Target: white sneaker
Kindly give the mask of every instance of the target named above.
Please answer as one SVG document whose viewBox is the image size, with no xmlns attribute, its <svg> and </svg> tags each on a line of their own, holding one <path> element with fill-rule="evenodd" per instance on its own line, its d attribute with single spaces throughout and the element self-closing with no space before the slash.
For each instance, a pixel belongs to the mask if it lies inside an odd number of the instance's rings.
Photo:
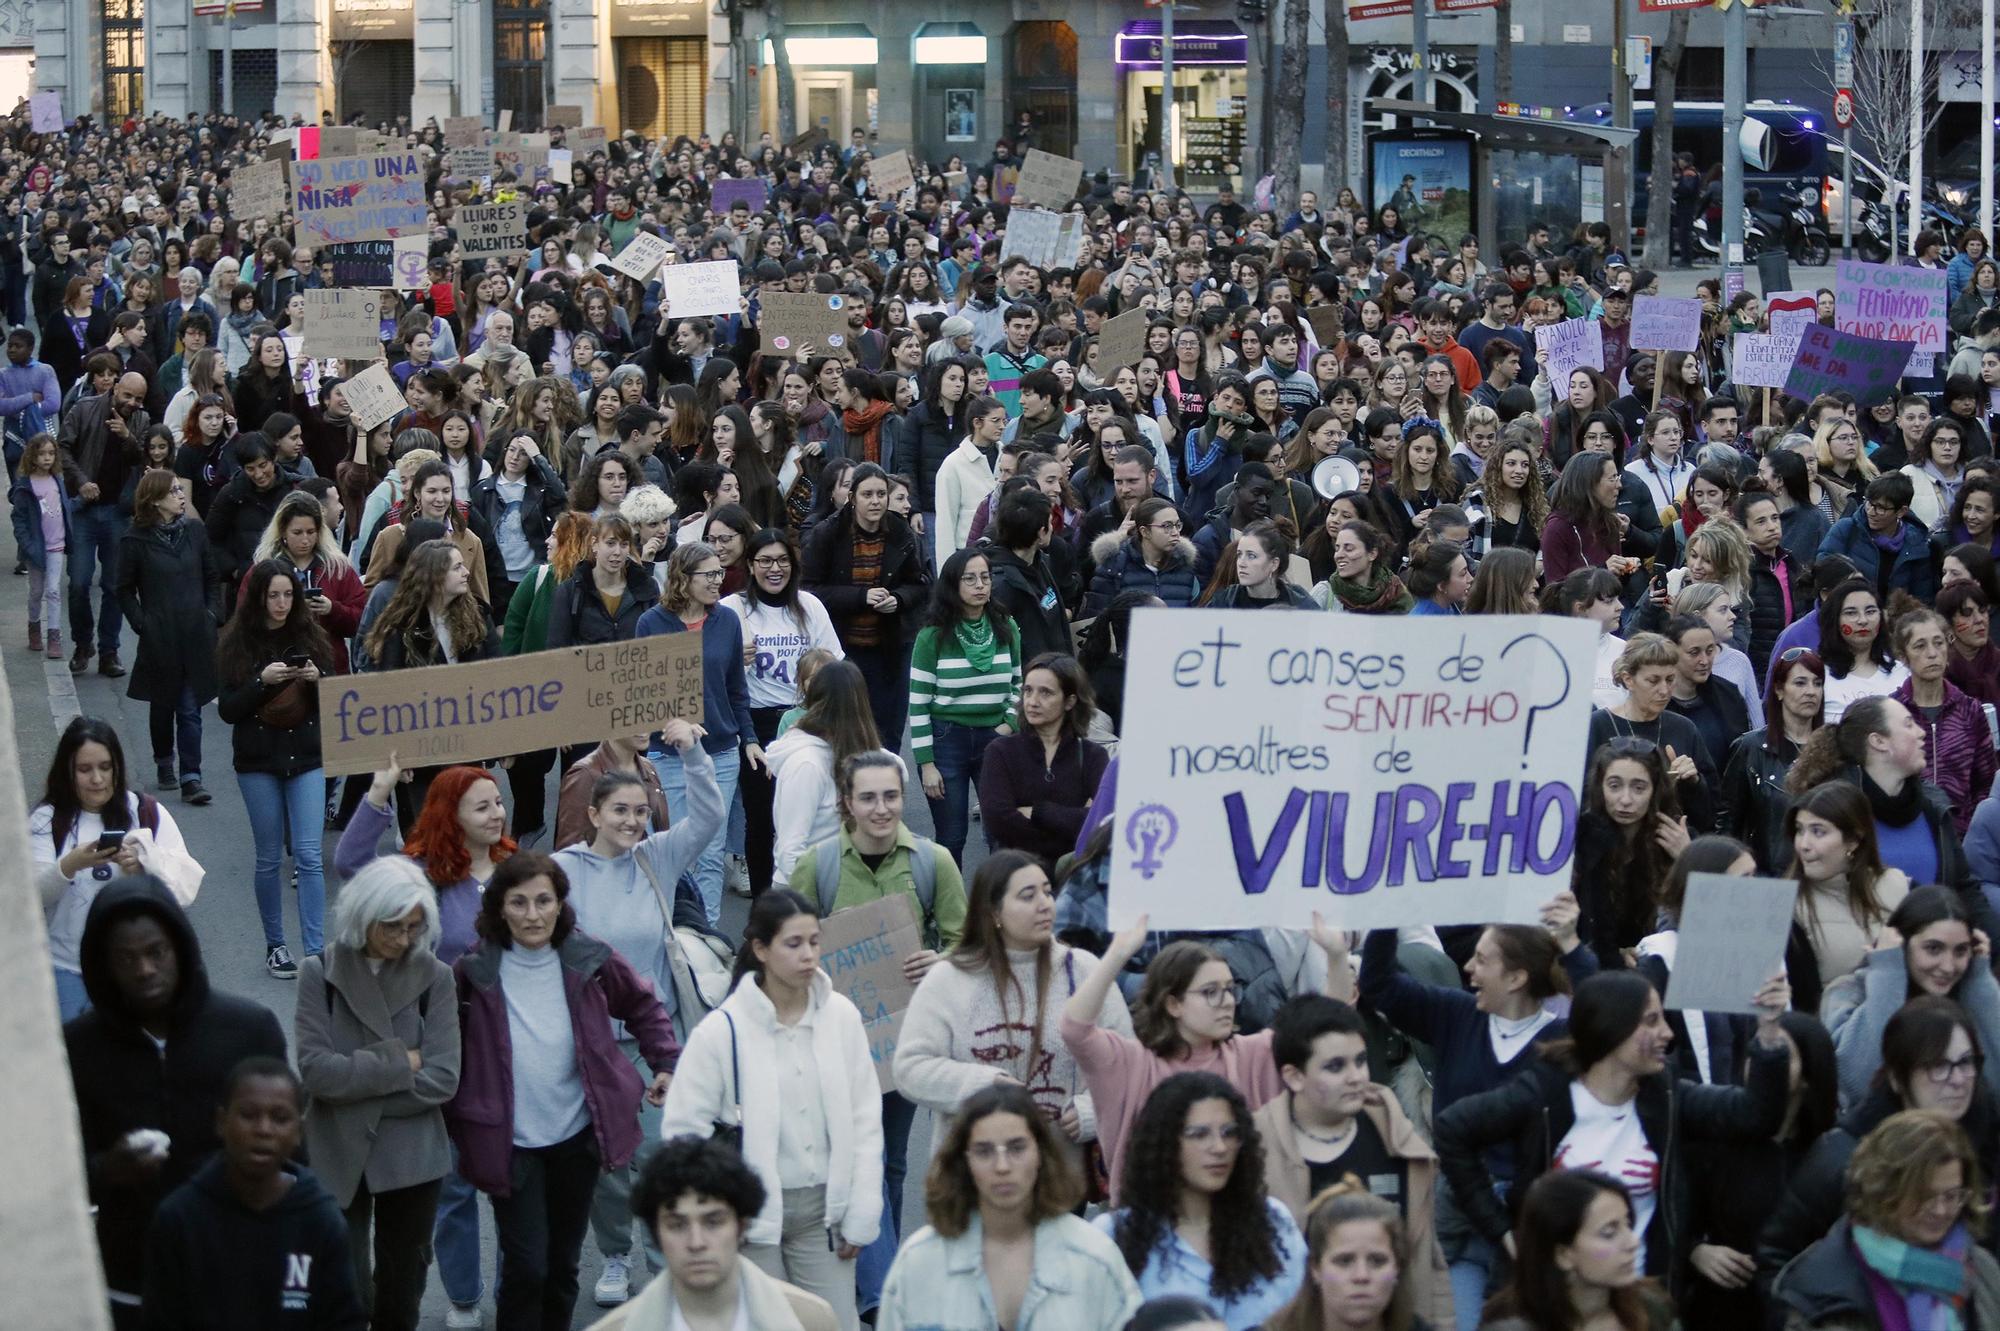
<svg viewBox="0 0 2000 1331">
<path fill-rule="evenodd" d="M 725 891 L 744 897 L 750 896 L 750 886 L 747 869 L 746 857 L 732 853 L 725 856 Z"/>
<path fill-rule="evenodd" d="M 481 1309 L 478 1305 L 465 1306 L 452 1304 L 447 1311 L 444 1325 L 451 1331 L 479 1331 L 483 1326 L 483 1319 Z"/>
<path fill-rule="evenodd" d="M 630 1296 L 630 1277 L 628 1259 L 620 1257 L 606 1258 L 602 1272 L 595 1284 L 592 1295 L 598 1307 L 613 1307 L 623 1304 Z"/>
</svg>

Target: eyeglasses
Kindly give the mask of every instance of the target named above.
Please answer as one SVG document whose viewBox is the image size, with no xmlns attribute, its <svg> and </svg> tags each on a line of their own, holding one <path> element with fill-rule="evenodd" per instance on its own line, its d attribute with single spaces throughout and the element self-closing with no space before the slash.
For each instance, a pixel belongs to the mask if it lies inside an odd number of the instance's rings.
<svg viewBox="0 0 2000 1331">
<path fill-rule="evenodd" d="M 1943 1085 L 1952 1081 L 1971 1077 L 1977 1074 L 1984 1060 L 1978 1055 L 1970 1054 L 1958 1059 L 1943 1061 L 1929 1065 L 1925 1070 L 1932 1083 Z"/>
<path fill-rule="evenodd" d="M 1226 1002 L 1233 1005 L 1241 1001 L 1242 985 L 1234 983 L 1224 984 L 1216 983 L 1189 991 L 1212 1007 L 1221 1007 Z"/>
<path fill-rule="evenodd" d="M 1152 524 L 1150 529 L 1163 534 L 1180 534 L 1183 530 L 1183 524 L 1175 519 L 1169 521 Z"/>
<path fill-rule="evenodd" d="M 1902 506 L 1872 499 L 1867 499 L 1866 506 L 1871 512 L 1882 513 L 1893 513 L 1898 511 Z"/>
<path fill-rule="evenodd" d="M 715 581 L 721 581 L 726 575 L 725 570 L 717 569 L 713 570 L 700 570 L 689 575 L 692 577 Z"/>
<path fill-rule="evenodd" d="M 774 571 L 791 568 L 791 560 L 787 557 L 758 557 L 751 561 L 752 567 L 761 571 Z"/>
<path fill-rule="evenodd" d="M 400 921 L 378 921 L 373 927 L 379 930 L 387 937 L 399 937 L 410 939 L 421 937 L 427 926 L 427 921 L 421 919 L 412 922 Z"/>
<path fill-rule="evenodd" d="M 992 580 L 990 573 L 979 572 L 975 573 L 961 573 L 958 580 L 961 585 L 980 586 L 991 586 Z"/>
<path fill-rule="evenodd" d="M 1962 1186 L 1929 1194 L 1922 1198 L 1918 1205 L 1918 1209 L 1924 1211 L 1940 1211 L 1957 1212 L 1967 1205 L 1973 1194 L 1973 1189 Z"/>
<path fill-rule="evenodd" d="M 1803 647 L 1794 647 L 1780 654 L 1779 659 L 1780 664 L 1789 664 L 1802 661 L 1811 666 L 1819 666 L 1820 662 L 1816 652 L 1809 648 Z"/>
</svg>

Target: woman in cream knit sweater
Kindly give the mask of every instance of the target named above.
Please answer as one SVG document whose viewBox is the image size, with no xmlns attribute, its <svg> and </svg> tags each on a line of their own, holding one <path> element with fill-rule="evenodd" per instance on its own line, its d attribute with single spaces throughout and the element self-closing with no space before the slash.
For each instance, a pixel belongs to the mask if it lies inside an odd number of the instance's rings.
<svg viewBox="0 0 2000 1331">
<path fill-rule="evenodd" d="M 1053 940 L 1054 889 L 1038 858 L 1019 851 L 1000 851 L 988 857 L 974 873 L 968 892 L 968 915 L 961 941 L 944 964 L 932 966 L 912 997 L 897 1044 L 893 1071 L 899 1092 L 947 1118 L 977 1091 L 1006 1081 L 1023 1085 L 1062 1138 L 1079 1147 L 1095 1139 L 1095 1119 L 1082 1077 L 1059 1034 L 1061 1010 L 1098 961 L 1094 954 L 1065 946 Z M 1132 1025 L 1122 997 L 1113 986 L 1099 1016 L 1099 1025 L 1130 1035 Z M 948 1134 L 941 1129 L 932 1136 L 940 1144 Z"/>
</svg>

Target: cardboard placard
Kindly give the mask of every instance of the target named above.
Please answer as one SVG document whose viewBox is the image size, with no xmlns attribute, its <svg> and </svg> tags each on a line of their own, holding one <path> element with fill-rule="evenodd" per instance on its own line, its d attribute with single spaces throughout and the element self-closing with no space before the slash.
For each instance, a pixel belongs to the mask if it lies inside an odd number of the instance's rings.
<svg viewBox="0 0 2000 1331">
<path fill-rule="evenodd" d="M 593 646 L 558 649 L 453 666 L 436 666 L 338 677 L 324 681 L 319 689 L 323 766 L 328 776 L 372 772 L 384 767 L 392 751 L 405 767 L 456 764 L 657 731 L 666 721 L 682 716 L 698 722 L 702 715 L 701 635 L 677 633 Z"/>
<path fill-rule="evenodd" d="M 382 352 L 381 327 L 382 299 L 379 291 L 335 288 L 304 291 L 305 310 L 301 325 L 305 354 L 316 357 L 372 359 Z"/>
<path fill-rule="evenodd" d="M 608 148 L 609 137 L 606 128 L 599 126 L 584 126 L 567 132 L 565 138 L 573 153 L 580 157 L 586 158 L 593 153 L 606 152 Z"/>
<path fill-rule="evenodd" d="M 370 430 L 397 415 L 406 405 L 403 394 L 386 363 L 379 361 L 342 383 L 342 390 L 357 427 L 364 431 Z"/>
<path fill-rule="evenodd" d="M 736 314 L 741 311 L 742 294 L 739 264 L 735 259 L 683 264 L 669 264 L 659 270 L 663 300 L 670 302 L 672 317 L 719 316 Z"/>
<path fill-rule="evenodd" d="M 1313 332 L 1317 347 L 1322 348 L 1338 347 L 1345 337 L 1345 326 L 1343 310 L 1337 305 L 1325 304 L 1310 308 L 1305 312 L 1307 321 Z"/>
<path fill-rule="evenodd" d="M 583 110 L 580 104 L 552 104 L 548 108 L 544 118 L 545 124 L 551 128 L 567 128 L 581 126 L 584 122 Z"/>
<path fill-rule="evenodd" d="M 35 92 L 30 99 L 31 131 L 37 133 L 60 133 L 64 127 L 61 96 L 59 92 Z"/>
<path fill-rule="evenodd" d="M 497 111 L 496 130 L 504 133 L 511 129 L 513 117 L 513 112 L 511 108 L 503 108 Z"/>
<path fill-rule="evenodd" d="M 1632 348 L 1653 351 L 1694 351 L 1699 345 L 1703 308 L 1699 298 L 1670 298 L 1641 296 L 1634 299 L 1629 344 Z"/>
<path fill-rule="evenodd" d="M 451 176 L 467 179 L 479 179 L 493 176 L 499 171 L 494 148 L 481 145 L 467 145 L 449 148 L 445 156 L 446 170 Z"/>
<path fill-rule="evenodd" d="M 1862 404 L 1872 403 L 1881 393 L 1894 391 L 1914 350 L 1911 341 L 1874 339 L 1813 323 L 1802 328 L 1798 350 L 1784 386 L 1785 393 L 1806 402 L 1839 388 L 1852 392 Z"/>
<path fill-rule="evenodd" d="M 641 282 L 647 281 L 673 251 L 672 242 L 650 232 L 639 231 L 612 257 L 611 264 L 614 269 Z"/>
<path fill-rule="evenodd" d="M 293 163 L 291 178 L 297 242 L 317 246 L 360 240 L 387 240 L 401 231 L 422 229 L 427 224 L 424 165 L 418 155 L 400 152 L 366 157 L 327 157 Z"/>
<path fill-rule="evenodd" d="M 876 159 L 872 165 L 871 180 L 879 197 L 886 199 L 892 199 L 915 186 L 915 179 L 909 154 L 906 149 L 900 149 Z"/>
<path fill-rule="evenodd" d="M 443 142 L 447 148 L 483 146 L 485 132 L 482 119 L 478 116 L 446 117 L 442 123 Z"/>
<path fill-rule="evenodd" d="M 1798 886 L 1794 880 L 1698 873 L 1689 875 L 1663 1007 L 1734 1015 L 1755 1013 L 1753 999 L 1764 984 L 1783 970 L 1786 944 L 1794 915 Z"/>
<path fill-rule="evenodd" d="M 1542 325 L 1536 329 L 1536 348 L 1546 353 L 1551 385 L 1562 385 L 1558 398 L 1566 394 L 1569 377 L 1577 367 L 1603 371 L 1602 331 L 1596 322 L 1584 319 L 1569 319 L 1550 325 Z"/>
<path fill-rule="evenodd" d="M 903 975 L 902 960 L 924 946 L 916 914 L 916 900 L 910 893 L 897 892 L 864 905 L 831 913 L 821 923 L 821 966 L 831 980 L 833 990 L 851 1000 L 860 1012 L 881 1090 L 894 1090 L 893 1061 L 900 1029 L 915 988 Z"/>
<path fill-rule="evenodd" d="M 392 273 L 395 290 L 402 291 L 420 290 L 428 284 L 429 238 L 423 235 L 397 237 L 393 242 Z"/>
<path fill-rule="evenodd" d="M 1106 321 L 1100 329 L 1098 363 L 1101 377 L 1108 382 L 1118 368 L 1136 364 L 1144 352 L 1147 332 L 1151 316 L 1144 309 L 1133 309 Z"/>
<path fill-rule="evenodd" d="M 1798 338 L 1780 334 L 1736 333 L 1733 339 L 1732 364 L 1730 378 L 1732 384 L 1745 387 L 1783 388 L 1796 355 Z"/>
<path fill-rule="evenodd" d="M 1057 209 L 1066 208 L 1074 199 L 1084 168 L 1082 162 L 1031 148 L 1027 154 L 1014 187 L 1012 198 L 1014 204 L 1036 204 Z"/>
<path fill-rule="evenodd" d="M 390 286 L 394 278 L 395 241 L 391 240 L 370 240 L 326 246 L 320 252 L 319 258 L 331 264 L 334 286 L 342 288 L 381 289 Z"/>
<path fill-rule="evenodd" d="M 760 297 L 759 325 L 768 354 L 790 357 L 802 344 L 809 343 L 819 352 L 839 351 L 845 344 L 849 328 L 846 309 L 847 298 L 841 294 L 795 293 L 771 291 Z"/>
<path fill-rule="evenodd" d="M 467 258 L 506 258 L 525 253 L 527 249 L 526 208 L 523 201 L 517 199 L 505 203 L 464 205 L 456 209 L 452 218 L 452 230 Z"/>
<path fill-rule="evenodd" d="M 1001 262 L 1016 256 L 1022 257 L 1038 267 L 1053 267 L 1055 251 L 1060 235 L 1064 215 L 1054 211 L 1021 205 L 1010 208 L 1002 234 Z"/>
<path fill-rule="evenodd" d="M 233 216 L 246 219 L 261 217 L 275 221 L 285 209 L 289 201 L 286 163 L 281 160 L 269 160 L 238 166 L 232 171 L 230 185 L 230 211 Z"/>
<path fill-rule="evenodd" d="M 1569 888 L 1597 647 L 1593 625 L 1542 616 L 1395 617 L 1334 616 L 1286 621 L 1216 609 L 1137 609 L 1131 617 L 1125 690 L 1131 716 L 1173 718 L 1172 724 L 1133 727 L 1121 742 L 1108 918 L 1116 929 L 1146 913 L 1158 929 L 1300 928 L 1318 911 L 1337 929 L 1534 920 L 1544 902 Z"/>
<path fill-rule="evenodd" d="M 710 208 L 714 214 L 725 214 L 739 201 L 747 205 L 752 213 L 763 210 L 768 202 L 768 189 L 765 181 L 758 178 L 716 180 L 711 187 Z"/>
</svg>

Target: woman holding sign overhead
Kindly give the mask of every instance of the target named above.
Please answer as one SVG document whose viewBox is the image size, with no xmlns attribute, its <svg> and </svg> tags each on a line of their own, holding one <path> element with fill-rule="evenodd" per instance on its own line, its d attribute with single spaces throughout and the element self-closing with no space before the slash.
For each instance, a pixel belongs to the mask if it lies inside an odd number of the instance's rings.
<svg viewBox="0 0 2000 1331">
<path fill-rule="evenodd" d="M 695 1028 L 680 1056 L 663 1111 L 662 1136 L 731 1134 L 765 1186 L 766 1204 L 749 1229 L 744 1253 L 767 1273 L 818 1295 L 833 1305 L 843 1331 L 856 1329 L 855 1257 L 880 1231 L 883 1210 L 881 1096 L 866 1029 L 856 1005 L 835 990 L 820 963 L 820 914 L 805 899 L 787 889 L 774 889 L 753 901 L 728 998 Z"/>
</svg>

